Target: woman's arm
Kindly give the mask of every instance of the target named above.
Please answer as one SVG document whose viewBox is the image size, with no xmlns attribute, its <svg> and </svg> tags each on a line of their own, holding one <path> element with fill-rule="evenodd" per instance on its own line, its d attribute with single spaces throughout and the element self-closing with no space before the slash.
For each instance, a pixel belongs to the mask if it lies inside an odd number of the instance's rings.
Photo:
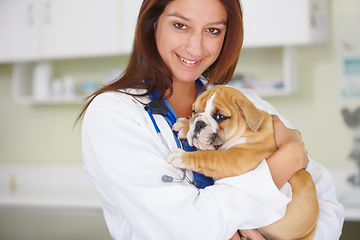
<svg viewBox="0 0 360 240">
<path fill-rule="evenodd" d="M 315 184 L 320 210 L 317 226 L 317 230 L 314 239 L 321 239 L 338 240 L 341 234 L 344 218 L 344 210 L 342 206 L 338 201 L 336 197 L 335 185 L 328 171 L 321 165 L 315 161 L 310 159 L 308 166 L 306 169 L 311 175 Z M 271 114 L 278 115 L 281 121 L 286 127 L 291 128 L 291 124 L 284 118 L 280 116 L 272 105 L 262 99 L 251 90 L 243 90 L 244 94 L 259 107 Z M 285 173 L 285 175 L 281 177 L 281 166 L 275 166 L 277 161 L 276 159 L 273 163 L 271 158 L 268 162 L 270 167 L 272 176 L 278 187 L 281 186 L 285 180 L 292 176 L 297 171 L 294 169 L 300 169 L 305 167 L 298 166 L 294 166 L 292 173 Z M 284 159 L 284 161 L 292 161 L 294 160 Z M 307 165 L 305 159 L 304 164 Z"/>
<path fill-rule="evenodd" d="M 277 152 L 279 156 L 275 154 L 268 159 L 268 164 L 274 181 L 278 187 L 282 186 L 296 171 L 305 168 L 311 175 L 315 184 L 320 211 L 315 235 L 313 239 L 320 239 L 338 240 L 341 234 L 344 220 L 344 210 L 342 205 L 338 201 L 336 195 L 335 185 L 328 171 L 320 164 L 312 160 L 310 161 L 307 155 L 307 152 L 301 138 L 300 132 L 286 127 L 278 117 L 274 117 L 275 138 L 279 148 Z"/>
<path fill-rule="evenodd" d="M 273 122 L 275 133 L 275 139 L 278 150 L 271 156 L 267 160 L 274 182 L 279 189 L 298 171 L 307 167 L 309 160 L 307 156 L 307 152 L 303 143 L 300 132 L 294 129 L 290 129 L 285 126 L 278 116 L 273 115 Z"/>
</svg>

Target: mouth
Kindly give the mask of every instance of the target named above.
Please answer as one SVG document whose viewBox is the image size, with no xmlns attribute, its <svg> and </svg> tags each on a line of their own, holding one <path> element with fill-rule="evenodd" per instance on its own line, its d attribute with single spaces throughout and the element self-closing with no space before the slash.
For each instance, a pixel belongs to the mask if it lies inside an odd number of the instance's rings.
<svg viewBox="0 0 360 240">
<path fill-rule="evenodd" d="M 187 64 L 192 66 L 195 65 L 196 65 L 202 61 L 200 60 L 189 60 L 182 57 L 177 54 L 175 55 L 183 62 Z"/>
<path fill-rule="evenodd" d="M 223 143 L 219 143 L 216 134 L 209 134 L 211 135 L 205 138 L 207 139 L 200 139 L 202 138 L 198 134 L 192 136 L 191 142 L 194 147 L 199 150 L 216 150 L 220 148 L 222 144 Z"/>
</svg>

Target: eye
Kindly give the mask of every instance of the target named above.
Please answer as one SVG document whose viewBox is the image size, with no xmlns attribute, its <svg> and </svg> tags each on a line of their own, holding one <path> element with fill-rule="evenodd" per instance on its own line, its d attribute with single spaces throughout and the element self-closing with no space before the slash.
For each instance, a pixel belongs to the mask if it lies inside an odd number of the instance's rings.
<svg viewBox="0 0 360 240">
<path fill-rule="evenodd" d="M 217 122 L 221 122 L 226 120 L 230 118 L 229 116 L 225 116 L 221 114 L 216 114 L 214 118 Z"/>
<path fill-rule="evenodd" d="M 208 32 L 212 34 L 215 34 L 216 35 L 220 33 L 220 30 L 216 28 L 211 28 L 207 29 L 207 33 Z"/>
<path fill-rule="evenodd" d="M 193 112 L 191 113 L 196 114 L 196 111 L 194 110 L 191 111 Z"/>
<path fill-rule="evenodd" d="M 187 27 L 187 26 L 181 23 L 174 23 L 174 27 L 181 30 L 185 30 Z"/>
</svg>

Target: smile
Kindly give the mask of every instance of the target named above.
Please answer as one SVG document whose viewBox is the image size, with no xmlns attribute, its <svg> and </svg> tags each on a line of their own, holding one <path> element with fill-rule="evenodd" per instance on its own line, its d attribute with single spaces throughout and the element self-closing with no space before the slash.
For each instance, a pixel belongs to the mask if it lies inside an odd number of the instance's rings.
<svg viewBox="0 0 360 240">
<path fill-rule="evenodd" d="M 186 63 L 189 64 L 195 64 L 201 62 L 198 60 L 193 61 L 185 59 L 178 55 L 177 55 L 180 59 L 181 60 Z"/>
</svg>

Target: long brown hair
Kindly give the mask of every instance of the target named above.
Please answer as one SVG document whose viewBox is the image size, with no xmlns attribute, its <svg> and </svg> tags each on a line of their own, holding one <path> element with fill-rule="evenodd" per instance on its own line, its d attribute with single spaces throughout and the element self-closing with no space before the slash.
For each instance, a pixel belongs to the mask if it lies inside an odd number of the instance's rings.
<svg viewBox="0 0 360 240">
<path fill-rule="evenodd" d="M 80 114 L 77 121 L 83 116 L 88 106 L 97 95 L 109 91 L 120 91 L 127 88 L 142 89 L 147 89 L 146 93 L 137 96 L 144 96 L 149 94 L 156 89 L 159 93 L 160 98 L 169 98 L 173 92 L 172 79 L 172 73 L 163 60 L 160 55 L 157 48 L 155 38 L 155 30 L 154 26 L 160 16 L 164 11 L 166 7 L 172 0 L 144 0 L 141 6 L 138 18 L 133 47 L 127 67 L 122 76 L 115 81 L 103 87 L 95 92 L 87 98 L 87 102 Z M 239 0 L 220 0 L 226 9 L 228 17 L 226 34 L 222 50 L 216 61 L 202 74 L 208 80 L 208 84 L 225 84 L 229 82 L 235 70 L 243 41 L 243 30 L 242 11 Z M 164 96 L 167 89 L 171 90 L 169 96 Z"/>
</svg>

